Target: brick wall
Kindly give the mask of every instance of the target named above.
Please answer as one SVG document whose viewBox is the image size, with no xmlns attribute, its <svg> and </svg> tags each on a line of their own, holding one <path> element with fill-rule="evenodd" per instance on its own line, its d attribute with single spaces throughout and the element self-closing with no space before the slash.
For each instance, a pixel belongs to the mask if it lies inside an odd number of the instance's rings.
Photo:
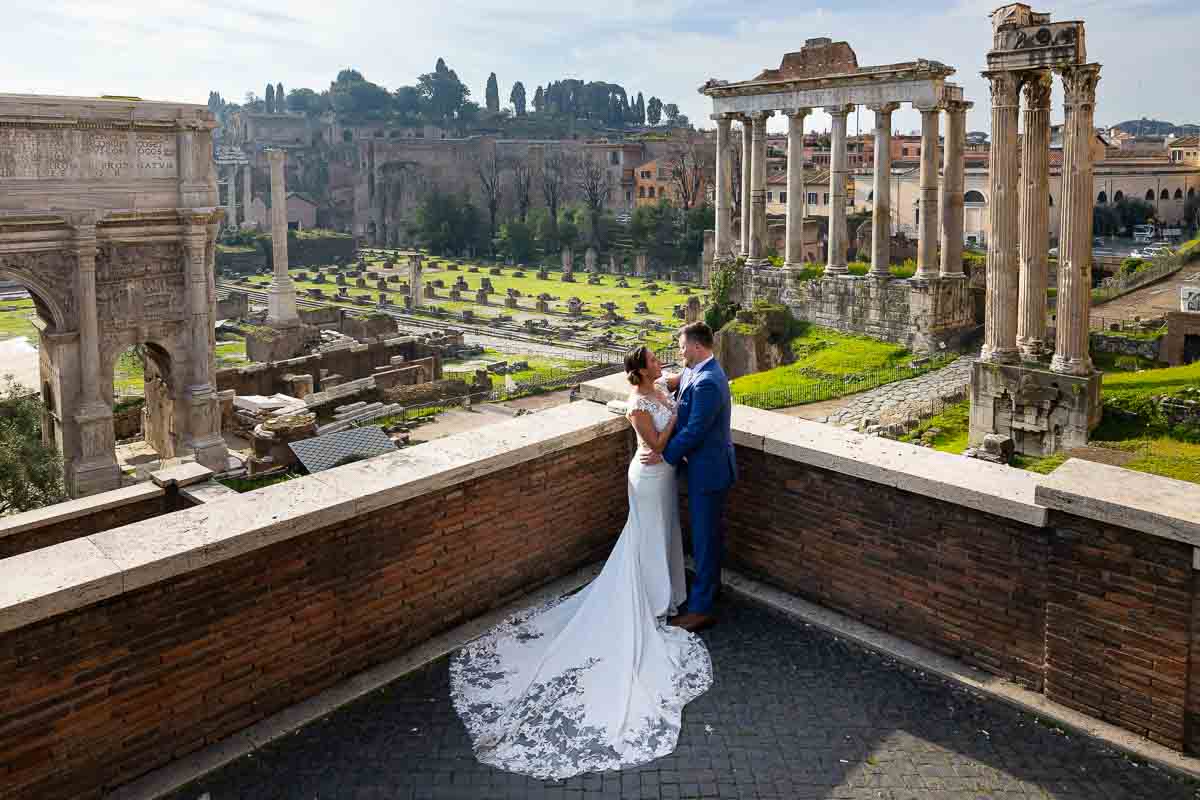
<svg viewBox="0 0 1200 800">
<path fill-rule="evenodd" d="M 518 594 L 606 555 L 627 514 L 625 477 L 633 437 L 622 431 L 375 512 L 294 538 L 0 635 L 0 782 L 6 798 L 98 798 L 108 789 L 224 737 L 508 601 Z"/>
<path fill-rule="evenodd" d="M 72 519 L 53 521 L 38 527 L 12 534 L 0 536 L 0 559 L 28 552 L 166 514 L 193 506 L 190 502 L 182 498 L 173 486 L 159 496 L 93 512 Z"/>
<path fill-rule="evenodd" d="M 872 626 L 1040 690 L 1049 547 L 1047 531 L 955 505 L 740 447 L 738 451 L 740 477 L 729 499 L 727 550 L 730 567 L 760 576 L 786 590 L 859 619 Z M 763 487 L 770 487 L 770 502 L 764 502 Z"/>
<path fill-rule="evenodd" d="M 727 565 L 876 627 L 1044 693 L 1049 699 L 1177 749 L 1200 753 L 1200 673 L 1188 676 L 1200 667 L 1200 600 L 1191 545 L 1058 512 L 1052 513 L 1047 527 L 1041 528 L 739 446 L 740 479 L 729 499 Z"/>
<path fill-rule="evenodd" d="M 1051 699 L 1178 749 L 1184 740 L 1193 597 L 1192 546 L 1058 513 L 1051 518 L 1056 533 L 1052 553 L 1046 643 L 1046 695 Z"/>
</svg>

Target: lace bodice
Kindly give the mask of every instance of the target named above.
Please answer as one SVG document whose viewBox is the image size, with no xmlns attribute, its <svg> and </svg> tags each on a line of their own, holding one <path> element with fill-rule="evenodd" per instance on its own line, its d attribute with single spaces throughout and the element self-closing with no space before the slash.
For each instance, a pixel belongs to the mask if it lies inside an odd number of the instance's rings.
<svg viewBox="0 0 1200 800">
<path fill-rule="evenodd" d="M 643 395 L 639 395 L 634 405 L 634 409 L 648 412 L 652 418 L 655 430 L 660 432 L 665 429 L 675 411 L 676 407 L 674 402 L 667 393 L 663 392 L 661 400 Z"/>
</svg>

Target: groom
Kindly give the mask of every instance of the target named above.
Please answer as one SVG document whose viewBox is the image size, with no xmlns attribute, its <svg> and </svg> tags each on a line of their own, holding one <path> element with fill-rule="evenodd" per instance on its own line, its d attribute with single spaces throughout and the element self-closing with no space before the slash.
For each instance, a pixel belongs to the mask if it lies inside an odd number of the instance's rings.
<svg viewBox="0 0 1200 800">
<path fill-rule="evenodd" d="M 677 420 L 674 434 L 661 455 L 652 452 L 642 456 L 643 463 L 655 463 L 662 459 L 676 467 L 683 465 L 687 482 L 692 545 L 696 574 L 689 593 L 686 612 L 672 619 L 670 623 L 690 631 L 696 631 L 714 625 L 713 603 L 720 580 L 723 542 L 722 519 L 728 490 L 736 478 L 736 466 L 731 433 L 731 397 L 728 379 L 713 354 L 713 332 L 704 322 L 694 322 L 682 328 L 678 340 L 680 355 L 686 367 L 681 376 L 668 378 L 668 388 L 675 392 L 677 400 Z"/>
</svg>

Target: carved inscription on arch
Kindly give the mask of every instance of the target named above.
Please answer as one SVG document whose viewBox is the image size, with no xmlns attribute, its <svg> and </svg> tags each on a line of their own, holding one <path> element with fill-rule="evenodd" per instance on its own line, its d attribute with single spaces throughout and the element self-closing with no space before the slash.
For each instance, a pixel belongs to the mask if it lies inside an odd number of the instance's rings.
<svg viewBox="0 0 1200 800">
<path fill-rule="evenodd" d="M 126 244 L 102 243 L 97 254 L 96 265 L 96 285 L 98 313 L 104 327 L 113 329 L 136 326 L 148 322 L 183 321 L 186 317 L 186 283 L 182 248 L 178 243 Z"/>
<path fill-rule="evenodd" d="M 38 131 L 13 128 L 0 128 L 0 178 L 62 178 L 67 176 L 70 163 L 70 143 L 68 139 L 73 133 L 62 130 L 46 130 Z"/>
</svg>

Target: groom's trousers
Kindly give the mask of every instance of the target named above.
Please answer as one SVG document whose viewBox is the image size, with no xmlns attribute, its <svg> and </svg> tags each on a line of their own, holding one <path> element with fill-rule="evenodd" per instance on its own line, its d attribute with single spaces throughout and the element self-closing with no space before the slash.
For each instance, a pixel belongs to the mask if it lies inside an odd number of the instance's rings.
<svg viewBox="0 0 1200 800">
<path fill-rule="evenodd" d="M 728 489 L 712 492 L 688 491 L 688 500 L 692 549 L 696 575 L 688 596 L 688 612 L 700 614 L 711 614 L 716 593 L 720 583 L 723 548 L 723 515 Z"/>
</svg>

